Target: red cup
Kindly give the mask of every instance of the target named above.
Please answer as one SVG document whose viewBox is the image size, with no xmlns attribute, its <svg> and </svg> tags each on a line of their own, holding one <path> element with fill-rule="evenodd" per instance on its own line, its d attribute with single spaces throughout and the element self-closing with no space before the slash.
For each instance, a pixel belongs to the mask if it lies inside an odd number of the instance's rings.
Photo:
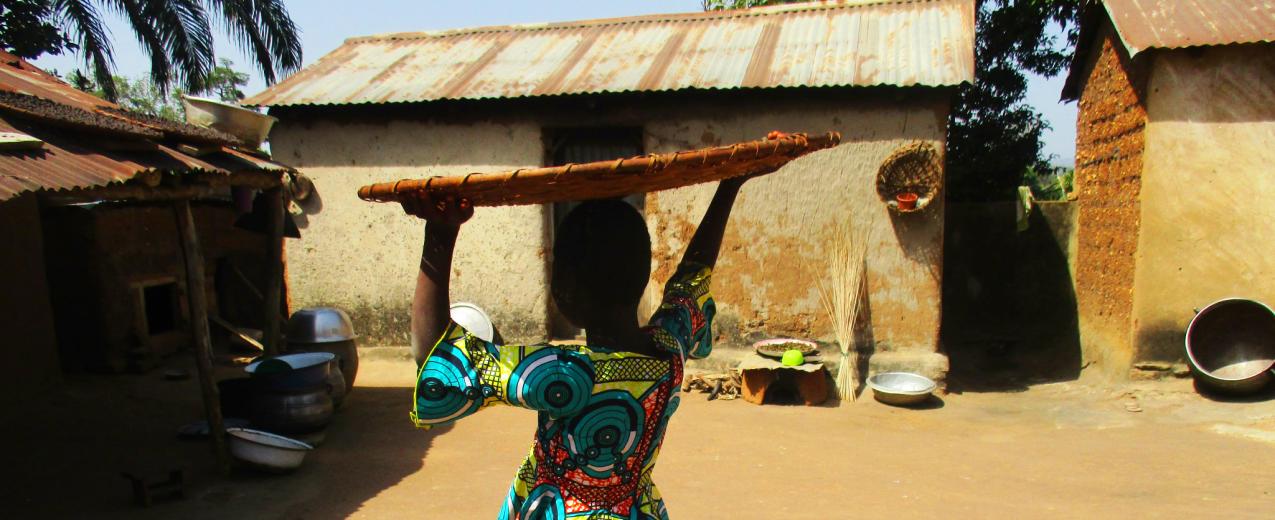
<svg viewBox="0 0 1275 520">
<path fill-rule="evenodd" d="M 918 194 L 911 192 L 904 192 L 896 195 L 896 202 L 897 200 L 899 210 L 908 211 L 915 210 L 918 199 Z"/>
</svg>

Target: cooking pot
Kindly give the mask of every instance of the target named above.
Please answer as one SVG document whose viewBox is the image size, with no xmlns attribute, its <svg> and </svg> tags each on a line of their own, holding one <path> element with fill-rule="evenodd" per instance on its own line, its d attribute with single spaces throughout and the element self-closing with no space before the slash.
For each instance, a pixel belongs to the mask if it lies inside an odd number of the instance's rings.
<svg viewBox="0 0 1275 520">
<path fill-rule="evenodd" d="M 1238 298 L 1228 298 L 1213 303 L 1198 312 L 1188 327 L 1185 340 L 1185 351 L 1194 376 L 1198 382 L 1216 391 L 1232 394 L 1249 394 L 1262 390 L 1275 376 L 1275 314 L 1270 308 L 1260 302 Z"/>
<path fill-rule="evenodd" d="M 341 342 L 356 339 L 351 320 L 347 314 L 340 309 L 332 307 L 315 307 L 298 310 L 289 319 L 286 333 L 289 343 L 311 344 Z"/>
<path fill-rule="evenodd" d="M 257 394 L 250 406 L 251 413 L 250 420 L 255 427 L 271 432 L 282 434 L 296 434 L 312 432 L 326 427 L 330 422 L 333 414 L 334 406 L 328 387 L 325 385 L 306 390 L 290 391 L 265 391 Z"/>
</svg>

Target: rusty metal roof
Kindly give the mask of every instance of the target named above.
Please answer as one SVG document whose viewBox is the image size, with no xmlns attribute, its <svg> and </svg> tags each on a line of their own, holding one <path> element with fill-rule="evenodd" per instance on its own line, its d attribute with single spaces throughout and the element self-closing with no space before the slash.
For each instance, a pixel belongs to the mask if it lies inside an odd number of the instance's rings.
<svg viewBox="0 0 1275 520">
<path fill-rule="evenodd" d="M 417 102 L 450 99 L 481 99 L 572 94 L 697 89 L 851 86 L 950 86 L 974 80 L 974 0 L 832 0 L 753 9 L 645 16 L 530 25 L 487 27 L 438 32 L 403 33 L 353 38 L 305 69 L 243 103 L 260 106 Z"/>
<path fill-rule="evenodd" d="M 1104 5 L 1131 57 L 1151 48 L 1175 48 L 1275 41 L 1275 0 L 1103 0 Z"/>
<path fill-rule="evenodd" d="M 1098 45 L 1099 26 L 1109 20 L 1131 58 L 1147 50 L 1269 42 L 1275 41 L 1275 0 L 1094 0 L 1087 5 L 1082 20 L 1080 37 L 1062 93 L 1062 101 L 1078 100 L 1084 65 L 1091 51 Z"/>
<path fill-rule="evenodd" d="M 5 108 L 0 115 L 0 131 L 34 136 L 44 142 L 38 149 L 0 149 L 0 203 L 28 191 L 52 191 L 97 187 L 127 181 L 145 172 L 234 174 L 292 171 L 289 167 L 225 146 L 208 146 L 208 139 L 189 140 L 173 139 L 174 134 L 199 137 L 200 129 L 179 124 L 168 124 L 152 133 L 139 133 L 136 128 L 155 129 L 154 122 L 133 118 L 114 104 L 78 90 L 16 56 L 0 51 L 0 92 L 37 102 Z M 179 149 L 191 144 L 201 151 L 196 155 Z M 115 127 L 103 121 L 116 121 L 125 127 Z M 146 139 L 147 135 L 164 139 Z"/>
</svg>

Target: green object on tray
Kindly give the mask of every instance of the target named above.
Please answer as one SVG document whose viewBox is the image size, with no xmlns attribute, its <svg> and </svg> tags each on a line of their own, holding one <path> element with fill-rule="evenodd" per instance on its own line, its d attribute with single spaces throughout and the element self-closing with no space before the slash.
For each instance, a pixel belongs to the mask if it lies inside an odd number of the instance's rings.
<svg viewBox="0 0 1275 520">
<path fill-rule="evenodd" d="M 804 364 L 804 356 L 800 350 L 794 349 L 784 351 L 781 362 L 784 366 L 798 366 Z"/>
</svg>

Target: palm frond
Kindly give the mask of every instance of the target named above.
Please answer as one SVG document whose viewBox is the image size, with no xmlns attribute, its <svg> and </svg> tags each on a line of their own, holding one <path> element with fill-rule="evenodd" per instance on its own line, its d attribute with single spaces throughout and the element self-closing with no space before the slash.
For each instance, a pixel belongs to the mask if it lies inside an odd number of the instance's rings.
<svg viewBox="0 0 1275 520">
<path fill-rule="evenodd" d="M 255 8 L 253 0 L 209 0 L 209 9 L 221 12 L 221 20 L 225 27 L 241 50 L 252 55 L 267 84 L 273 83 L 275 78 L 274 60 L 268 42 L 261 32 L 256 22 Z"/>
<path fill-rule="evenodd" d="M 92 71 L 94 79 L 108 99 L 113 100 L 117 97 L 113 79 L 113 56 L 110 44 L 109 34 L 103 25 L 99 14 L 93 3 L 87 0 L 55 0 L 54 11 L 58 14 L 59 24 L 72 36 L 85 63 Z"/>
<path fill-rule="evenodd" d="M 154 84 L 164 86 L 168 85 L 172 76 L 172 65 L 168 58 L 166 47 L 154 23 L 154 19 L 146 16 L 143 5 L 137 0 L 114 0 L 110 5 L 127 19 L 134 34 L 151 61 L 150 77 Z"/>
<path fill-rule="evenodd" d="M 296 26 L 287 11 L 281 0 L 256 0 L 256 9 L 259 24 L 264 30 L 268 44 L 274 57 L 278 72 L 283 73 L 293 72 L 299 69 L 302 63 L 303 54 L 300 35 Z"/>
<path fill-rule="evenodd" d="M 175 68 L 180 81 L 188 90 L 199 90 L 205 85 L 208 76 L 215 64 L 212 31 L 202 4 L 199 0 L 141 0 L 144 15 L 151 18 Z"/>
</svg>

